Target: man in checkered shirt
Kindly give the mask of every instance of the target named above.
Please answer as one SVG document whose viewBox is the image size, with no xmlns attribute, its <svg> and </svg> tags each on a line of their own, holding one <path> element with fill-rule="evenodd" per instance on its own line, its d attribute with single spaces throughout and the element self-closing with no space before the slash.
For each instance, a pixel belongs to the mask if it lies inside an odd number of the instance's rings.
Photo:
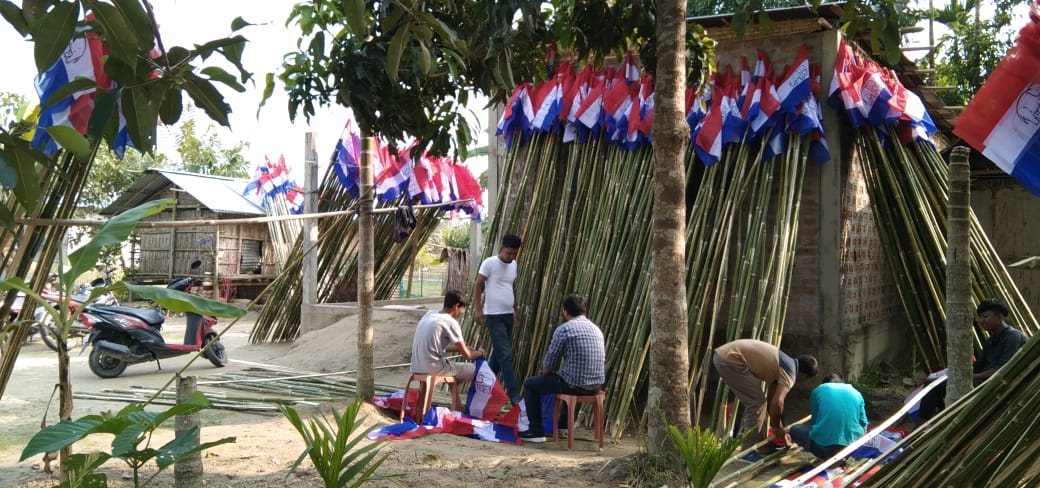
<svg viewBox="0 0 1040 488">
<path fill-rule="evenodd" d="M 550 344 L 543 360 L 542 374 L 528 378 L 524 384 L 524 396 L 527 416 L 530 423 L 529 430 L 518 433 L 524 441 L 537 443 L 546 441 L 541 422 L 541 395 L 562 393 L 576 395 L 595 395 L 605 382 L 605 346 L 602 331 L 585 316 L 587 311 L 584 297 L 578 294 L 569 294 L 563 301 L 563 316 L 566 321 L 555 330 Z M 566 407 L 561 404 L 560 427 L 566 428 Z"/>
</svg>

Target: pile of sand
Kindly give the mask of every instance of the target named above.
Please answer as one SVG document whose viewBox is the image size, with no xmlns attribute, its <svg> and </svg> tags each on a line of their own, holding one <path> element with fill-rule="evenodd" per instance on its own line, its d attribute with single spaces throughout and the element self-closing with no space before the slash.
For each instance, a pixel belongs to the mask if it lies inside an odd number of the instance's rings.
<svg viewBox="0 0 1040 488">
<path fill-rule="evenodd" d="M 275 364 L 300 370 L 316 372 L 336 372 L 357 370 L 357 335 L 358 315 L 353 315 L 344 318 L 325 328 L 305 334 L 297 339 L 286 355 L 270 360 Z M 419 307 L 409 309 L 378 307 L 373 310 L 373 352 L 377 383 L 382 372 L 398 376 L 410 362 L 412 342 L 416 325 L 428 309 Z"/>
</svg>

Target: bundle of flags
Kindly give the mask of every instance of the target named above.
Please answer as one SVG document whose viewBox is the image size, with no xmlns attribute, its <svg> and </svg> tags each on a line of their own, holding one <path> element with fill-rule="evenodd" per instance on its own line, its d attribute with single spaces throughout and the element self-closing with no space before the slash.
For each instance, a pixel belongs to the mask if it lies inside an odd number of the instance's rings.
<svg viewBox="0 0 1040 488">
<path fill-rule="evenodd" d="M 1040 196 L 1040 71 L 1036 70 L 1040 63 L 1040 4 L 1033 2 L 1030 11 L 1030 20 L 1021 30 L 1015 43 L 955 121 L 954 133 L 1018 181 L 1022 186 L 1035 195 Z"/>
<path fill-rule="evenodd" d="M 421 422 L 417 423 L 408 416 L 404 422 L 385 426 L 370 432 L 367 437 L 371 440 L 398 440 L 415 438 L 435 433 L 450 433 L 492 442 L 521 444 L 516 432 L 527 429 L 528 423 L 524 401 L 504 414 L 498 414 L 508 401 L 508 396 L 484 358 L 476 361 L 476 376 L 468 391 L 464 412 L 454 412 L 445 407 L 435 407 L 426 412 Z M 405 408 L 407 414 L 415 404 L 418 392 L 410 389 L 407 403 L 402 391 L 373 397 L 373 403 L 377 406 L 396 411 Z M 543 395 L 543 425 L 549 433 L 555 418 L 554 410 L 555 395 Z"/>
<path fill-rule="evenodd" d="M 838 51 L 833 76 L 828 95 L 828 103 L 834 108 L 845 112 L 853 126 L 876 129 L 876 133 L 886 146 L 892 144 L 885 126 L 894 126 L 900 143 L 907 144 L 916 141 L 931 143 L 929 136 L 936 132 L 936 126 L 917 95 L 905 88 L 893 74 L 868 58 L 861 58 L 842 38 Z"/>
<path fill-rule="evenodd" d="M 71 40 L 57 62 L 36 77 L 35 82 L 36 91 L 40 98 L 41 109 L 37 128 L 32 139 L 32 145 L 49 156 L 59 149 L 58 144 L 45 129 L 57 126 L 66 126 L 74 129 L 82 135 L 87 135 L 88 123 L 94 110 L 94 99 L 99 90 L 108 90 L 115 89 L 116 85 L 104 71 L 104 59 L 110 53 L 108 49 L 95 34 L 89 32 L 83 37 L 76 37 Z M 118 102 L 119 124 L 117 135 L 111 148 L 121 160 L 130 141 L 122 113 L 121 102 Z M 46 104 L 60 88 L 79 78 L 85 78 L 93 81 L 96 86 L 79 91 Z"/>
<path fill-rule="evenodd" d="M 811 137 L 810 156 L 820 164 L 830 159 L 822 125 L 822 113 L 818 102 L 820 67 L 809 62 L 807 47 L 803 46 L 793 64 L 786 67 L 777 77 L 768 58 L 760 49 L 754 70 L 743 56 L 738 74 L 729 66 L 715 74 L 706 86 L 688 88 L 686 95 L 686 118 L 691 130 L 691 140 L 700 159 L 706 164 L 718 162 L 725 145 L 731 143 L 764 144 L 763 160 L 786 151 L 788 132 Z M 497 125 L 497 134 L 504 136 L 507 146 L 513 144 L 518 135 L 523 141 L 535 133 L 563 133 L 563 142 L 584 142 L 591 136 L 602 136 L 625 151 L 651 144 L 655 105 L 652 77 L 640 71 L 629 54 L 620 68 L 586 66 L 576 74 L 569 63 L 562 63 L 548 79 L 536 85 L 525 83 L 515 88 Z"/>
<path fill-rule="evenodd" d="M 291 214 L 302 214 L 304 210 L 304 197 L 303 188 L 290 178 L 290 172 L 283 154 L 274 165 L 266 155 L 263 162 L 254 168 L 251 178 L 244 189 L 243 194 L 259 206 L 264 207 L 272 200 L 283 194 Z"/>
<path fill-rule="evenodd" d="M 414 143 L 398 150 L 396 155 L 380 140 L 376 139 L 373 175 L 376 197 L 389 203 L 403 194 L 411 198 L 419 198 L 423 204 L 437 204 L 462 200 L 471 200 L 450 206 L 479 219 L 484 209 L 481 189 L 476 179 L 466 166 L 448 158 L 432 156 L 425 154 L 417 160 L 412 160 L 411 151 Z M 357 197 L 360 189 L 359 166 L 361 151 L 360 137 L 352 122 L 348 120 L 335 149 L 332 161 L 333 167 L 338 179 L 352 196 Z"/>
</svg>

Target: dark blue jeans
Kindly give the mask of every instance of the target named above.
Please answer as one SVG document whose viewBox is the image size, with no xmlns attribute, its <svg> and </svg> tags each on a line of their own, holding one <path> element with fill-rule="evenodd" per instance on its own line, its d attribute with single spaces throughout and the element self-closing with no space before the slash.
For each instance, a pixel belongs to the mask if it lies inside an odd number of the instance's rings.
<svg viewBox="0 0 1040 488">
<path fill-rule="evenodd" d="M 529 432 L 544 435 L 542 423 L 542 412 L 541 395 L 562 393 L 567 394 L 576 394 L 580 393 L 565 382 L 562 377 L 555 373 L 549 373 L 544 375 L 533 376 L 527 379 L 524 384 L 524 396 L 526 411 L 529 423 Z M 566 428 L 567 417 L 565 404 L 561 404 L 560 411 L 557 415 L 557 427 Z"/>
<path fill-rule="evenodd" d="M 520 398 L 520 388 L 515 376 L 511 343 L 512 331 L 514 323 L 512 313 L 508 314 L 485 315 L 484 319 L 492 345 L 491 356 L 489 360 L 489 365 L 496 375 L 500 375 L 504 387 L 511 401 L 518 402 Z"/>
<path fill-rule="evenodd" d="M 819 445 L 813 442 L 810 436 L 810 432 L 811 426 L 804 424 L 799 424 L 789 428 L 789 433 L 793 441 L 804 449 L 810 452 L 817 457 L 823 459 L 828 459 L 845 447 L 840 445 L 826 446 Z"/>
</svg>

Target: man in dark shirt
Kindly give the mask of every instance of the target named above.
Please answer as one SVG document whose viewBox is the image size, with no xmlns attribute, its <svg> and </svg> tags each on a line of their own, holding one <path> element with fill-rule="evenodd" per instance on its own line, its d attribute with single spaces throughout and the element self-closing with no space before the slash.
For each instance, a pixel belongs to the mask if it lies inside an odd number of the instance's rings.
<svg viewBox="0 0 1040 488">
<path fill-rule="evenodd" d="M 980 326 L 989 334 L 983 343 L 981 352 L 977 354 L 973 369 L 972 384 L 977 386 L 990 377 L 1001 367 L 1005 365 L 1028 340 L 1025 334 L 1006 323 L 1005 319 L 1009 312 L 1005 304 L 998 299 L 992 298 L 982 301 L 977 308 Z M 918 415 L 920 424 L 931 418 L 945 407 L 946 386 L 945 382 L 932 390 L 922 398 Z"/>
</svg>

